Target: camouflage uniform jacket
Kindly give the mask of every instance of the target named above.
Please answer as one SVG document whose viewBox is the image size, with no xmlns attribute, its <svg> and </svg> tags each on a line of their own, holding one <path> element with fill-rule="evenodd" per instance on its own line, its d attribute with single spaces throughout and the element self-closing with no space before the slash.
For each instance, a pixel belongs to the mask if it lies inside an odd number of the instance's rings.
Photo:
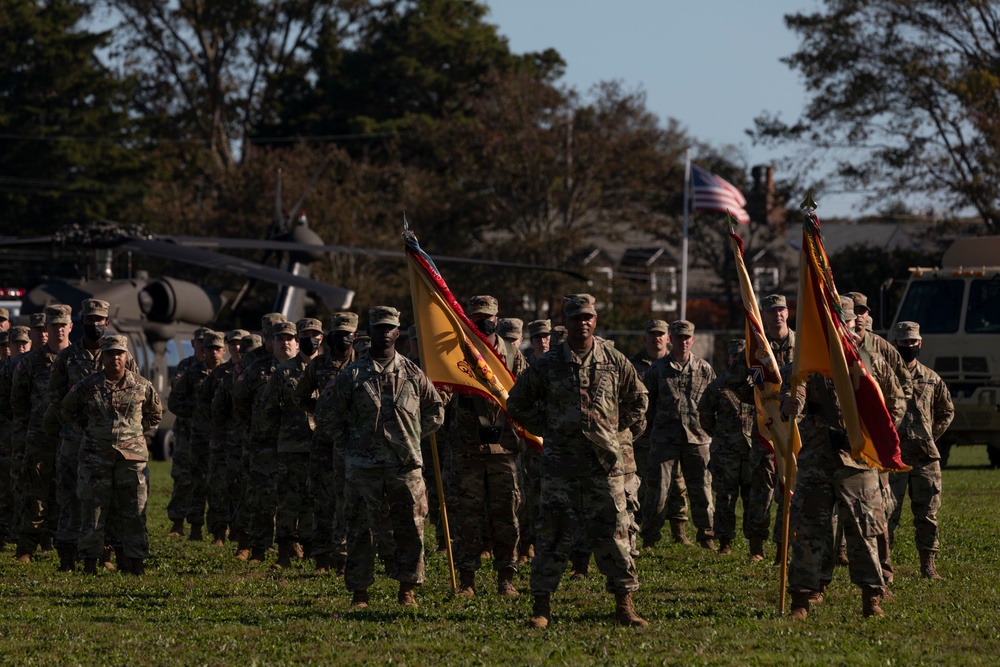
<svg viewBox="0 0 1000 667">
<path fill-rule="evenodd" d="M 439 429 L 443 422 L 444 412 L 441 399 L 429 378 L 411 361 L 398 352 L 384 367 L 367 352 L 335 379 L 321 425 L 328 429 L 337 447 L 344 452 L 345 462 L 349 467 L 368 468 L 414 468 L 423 466 L 420 438 Z"/>
<path fill-rule="evenodd" d="M 633 437 L 641 434 L 646 426 L 647 393 L 629 359 L 604 341 L 595 338 L 593 348 L 581 358 L 564 342 L 544 355 L 520 376 L 511 391 L 507 403 L 508 413 L 526 429 L 544 438 L 543 453 L 544 474 L 554 477 L 577 477 L 597 475 L 617 476 L 624 474 L 620 432 L 629 430 Z"/>
<path fill-rule="evenodd" d="M 876 354 L 881 356 L 895 375 L 907 400 L 912 396 L 913 386 L 911 375 L 897 349 L 885 339 L 870 331 L 866 331 L 864 336 L 858 343 L 858 347 L 861 352 L 866 352 L 870 355 Z"/>
<path fill-rule="evenodd" d="M 208 380 L 212 372 L 202 360 L 190 365 L 175 382 L 168 399 L 168 409 L 178 417 L 188 420 L 190 434 L 199 442 L 207 443 L 211 435 L 212 426 L 210 414 L 210 405 L 205 404 L 200 401 L 202 387 Z"/>
<path fill-rule="evenodd" d="M 49 390 L 50 398 L 48 413 L 45 418 L 47 423 L 46 428 L 53 431 L 58 430 L 63 438 L 76 438 L 75 428 L 69 423 L 60 424 L 61 412 L 59 406 L 72 387 L 91 374 L 102 370 L 102 354 L 99 344 L 96 350 L 88 350 L 81 339 L 61 351 L 56 357 L 50 370 Z M 127 370 L 138 373 L 137 365 L 132 355 L 127 355 Z"/>
<path fill-rule="evenodd" d="M 711 448 L 713 452 L 742 453 L 749 452 L 752 444 L 756 413 L 755 406 L 744 401 L 741 397 L 746 383 L 746 374 L 727 370 L 710 383 L 699 402 L 698 409 L 700 423 L 705 432 L 712 436 Z"/>
<path fill-rule="evenodd" d="M 236 377 L 233 386 L 233 414 L 247 429 L 247 445 L 253 447 L 276 446 L 278 433 L 273 422 L 266 417 L 261 402 L 263 391 L 276 369 L 279 362 L 272 354 L 254 362 Z"/>
<path fill-rule="evenodd" d="M 48 345 L 44 345 L 38 349 L 30 351 L 20 357 L 12 377 L 11 402 L 14 419 L 20 423 L 27 433 L 35 432 L 40 429 L 45 430 L 44 417 L 50 401 L 49 388 L 50 370 L 58 353 L 52 351 Z M 51 435 L 57 435 L 57 431 L 53 432 L 50 430 L 45 432 Z"/>
<path fill-rule="evenodd" d="M 450 443 L 453 447 L 472 448 L 482 453 L 499 454 L 508 454 L 520 451 L 521 443 L 514 430 L 510 426 L 499 404 L 483 397 L 456 393 L 449 403 L 449 429 L 451 433 Z M 497 335 L 498 351 L 515 380 L 524 373 L 528 365 L 523 355 L 512 344 L 501 337 Z M 481 429 L 498 429 L 499 437 L 487 439 L 495 442 L 483 442 Z"/>
<path fill-rule="evenodd" d="M 89 456 L 112 461 L 121 459 L 141 461 L 149 460 L 144 432 L 157 426 L 161 420 L 162 412 L 159 396 L 149 381 L 139 375 L 126 370 L 123 378 L 116 382 L 109 381 L 104 372 L 100 371 L 92 374 L 73 387 L 61 403 L 61 413 L 64 420 L 72 424 L 84 434 L 84 442 L 80 453 L 81 459 Z"/>
<path fill-rule="evenodd" d="M 317 407 L 317 400 L 328 385 L 332 386 L 331 381 L 345 368 L 356 360 L 356 355 L 353 348 L 347 357 L 339 359 L 328 353 L 317 356 L 306 367 L 295 388 L 295 399 L 299 406 L 310 413 L 315 414 Z"/>
<path fill-rule="evenodd" d="M 211 371 L 207 380 L 201 384 L 198 394 L 198 418 L 203 419 L 210 424 L 211 440 L 224 441 L 230 436 L 228 427 L 231 416 L 231 396 L 228 391 L 231 384 L 231 376 L 236 365 L 232 360 L 228 360 Z M 219 402 L 217 409 L 216 398 L 221 395 Z"/>
<path fill-rule="evenodd" d="M 780 340 L 773 339 L 765 332 L 765 337 L 772 350 L 779 369 L 792 362 L 794 357 L 795 333 L 793 330 L 789 329 L 787 336 Z"/>
<path fill-rule="evenodd" d="M 913 383 L 913 395 L 907 402 L 907 410 L 898 429 L 901 440 L 901 452 L 904 462 L 911 465 L 918 465 L 941 459 L 935 442 L 944 434 L 954 417 L 954 406 L 947 386 L 937 373 L 919 362 L 915 362 L 914 366 L 909 369 Z"/>
<path fill-rule="evenodd" d="M 5 438 L 10 436 L 14 428 L 14 418 L 10 400 L 12 385 L 12 377 L 15 364 L 14 358 L 9 358 L 0 363 L 0 438 Z"/>
<path fill-rule="evenodd" d="M 277 451 L 284 453 L 309 453 L 315 424 L 313 416 L 298 405 L 295 399 L 295 390 L 301 376 L 308 364 L 299 354 L 291 359 L 281 362 L 263 390 L 261 398 L 261 407 L 270 424 L 266 430 L 278 432 Z"/>
<path fill-rule="evenodd" d="M 655 362 L 646 374 L 644 382 L 649 392 L 649 413 L 647 417 L 651 430 L 650 436 L 652 447 L 689 444 L 696 445 L 710 445 L 711 439 L 701 426 L 698 413 L 698 403 L 711 382 L 716 377 L 713 368 L 703 359 L 692 353 L 686 364 L 680 364 L 669 354 Z"/>
</svg>

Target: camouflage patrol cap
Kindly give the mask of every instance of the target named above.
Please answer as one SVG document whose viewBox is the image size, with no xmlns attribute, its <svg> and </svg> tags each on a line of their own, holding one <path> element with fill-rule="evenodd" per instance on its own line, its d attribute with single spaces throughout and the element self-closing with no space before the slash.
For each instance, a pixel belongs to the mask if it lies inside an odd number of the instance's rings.
<svg viewBox="0 0 1000 667">
<path fill-rule="evenodd" d="M 356 313 L 350 312 L 339 312 L 333 314 L 331 317 L 330 331 L 338 331 L 357 332 L 359 317 Z"/>
<path fill-rule="evenodd" d="M 371 338 L 366 335 L 362 335 L 355 338 L 352 344 L 353 349 L 358 353 L 365 353 L 371 346 Z"/>
<path fill-rule="evenodd" d="M 727 354 L 739 354 L 745 351 L 746 347 L 746 343 L 745 339 L 731 339 L 727 341 Z"/>
<path fill-rule="evenodd" d="M 566 338 L 568 334 L 566 327 L 560 325 L 552 328 L 550 335 L 552 344 L 555 345 L 561 344 Z"/>
<path fill-rule="evenodd" d="M 920 333 L 920 326 L 917 322 L 909 321 L 903 321 L 897 323 L 893 328 L 893 337 L 895 342 L 910 341 L 921 341 L 922 337 Z"/>
<path fill-rule="evenodd" d="M 14 326 L 7 332 L 3 332 L 8 334 L 8 339 L 10 343 L 19 342 L 30 342 L 29 328 L 25 326 Z"/>
<path fill-rule="evenodd" d="M 498 315 L 498 301 L 495 297 L 488 295 L 480 295 L 471 297 L 466 305 L 465 310 L 467 316 L 483 313 L 489 316 Z"/>
<path fill-rule="evenodd" d="M 761 309 L 765 311 L 777 308 L 787 308 L 786 296 L 779 294 L 771 294 L 762 298 L 761 303 Z"/>
<path fill-rule="evenodd" d="M 234 329 L 226 332 L 225 337 L 225 341 L 227 344 L 241 341 L 250 334 L 249 331 L 242 329 Z"/>
<path fill-rule="evenodd" d="M 536 336 L 548 335 L 552 332 L 551 320 L 546 319 L 542 320 L 537 320 L 531 321 L 528 325 L 529 338 L 533 338 Z"/>
<path fill-rule="evenodd" d="M 654 332 L 657 333 L 669 333 L 669 326 L 667 322 L 663 320 L 649 320 L 646 325 L 645 330 L 646 333 Z"/>
<path fill-rule="evenodd" d="M 387 324 L 399 327 L 400 323 L 399 318 L 400 312 L 396 309 L 389 306 L 378 306 L 369 310 L 369 324 L 373 326 Z"/>
<path fill-rule="evenodd" d="M 114 351 L 119 351 L 128 352 L 128 347 L 127 338 L 122 335 L 105 335 L 101 340 L 101 348 L 103 352 Z"/>
<path fill-rule="evenodd" d="M 299 335 L 307 331 L 313 331 L 322 334 L 323 332 L 322 324 L 320 320 L 313 318 L 304 318 L 297 321 L 295 325 Z"/>
<path fill-rule="evenodd" d="M 854 310 L 855 306 L 855 303 L 853 299 L 847 296 L 840 296 L 840 303 L 844 319 L 848 321 L 858 319 Z"/>
<path fill-rule="evenodd" d="M 596 316 L 595 298 L 589 294 L 575 294 L 563 296 L 563 310 L 564 316 L 568 318 L 583 313 L 588 313 Z"/>
<path fill-rule="evenodd" d="M 89 298 L 82 301 L 80 313 L 81 317 L 91 316 L 95 316 L 107 318 L 109 315 L 110 303 L 99 299 Z"/>
<path fill-rule="evenodd" d="M 43 328 L 46 323 L 46 316 L 44 312 L 42 313 L 33 313 L 29 315 L 29 324 L 31 329 L 38 328 Z"/>
<path fill-rule="evenodd" d="M 274 312 L 263 315 L 261 319 L 261 330 L 264 338 L 269 338 L 272 336 L 273 332 L 272 328 L 274 324 L 287 321 L 287 318 L 281 313 Z"/>
<path fill-rule="evenodd" d="M 193 340 L 203 342 L 205 334 L 214 331 L 209 328 L 205 327 L 200 327 L 195 330 L 192 336 Z"/>
<path fill-rule="evenodd" d="M 45 307 L 45 318 L 46 324 L 72 324 L 72 311 L 70 306 L 62 304 L 56 304 Z"/>
<path fill-rule="evenodd" d="M 693 336 L 695 332 L 695 325 L 691 322 L 687 320 L 679 320 L 672 322 L 669 326 L 669 336 Z"/>
<path fill-rule="evenodd" d="M 844 294 L 843 296 L 850 298 L 853 302 L 854 309 L 856 312 L 860 308 L 865 309 L 860 312 L 867 312 L 869 309 L 866 296 L 860 292 L 852 291 Z"/>
<path fill-rule="evenodd" d="M 242 338 L 240 341 L 240 351 L 242 355 L 253 350 L 261 347 L 263 343 L 262 338 L 259 334 L 251 333 Z"/>
<path fill-rule="evenodd" d="M 204 347 L 208 348 L 212 347 L 225 348 L 225 336 L 222 332 L 208 331 L 203 334 L 202 342 Z"/>
<path fill-rule="evenodd" d="M 9 320 L 10 316 L 9 310 L 6 308 L 0 308 L 0 320 Z"/>
<path fill-rule="evenodd" d="M 277 322 L 272 325 L 271 337 L 274 338 L 280 335 L 290 335 L 295 337 L 297 333 L 297 329 L 295 323 L 284 321 L 280 322 Z"/>
<path fill-rule="evenodd" d="M 523 337 L 523 320 L 516 318 L 503 318 L 499 323 L 497 330 L 498 335 L 510 341 L 515 341 Z"/>
</svg>

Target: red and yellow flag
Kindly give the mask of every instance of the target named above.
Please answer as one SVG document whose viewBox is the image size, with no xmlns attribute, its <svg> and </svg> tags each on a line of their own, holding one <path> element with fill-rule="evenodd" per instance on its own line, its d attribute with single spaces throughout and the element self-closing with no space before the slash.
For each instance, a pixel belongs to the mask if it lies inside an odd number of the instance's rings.
<svg viewBox="0 0 1000 667">
<path fill-rule="evenodd" d="M 766 448 L 775 451 L 777 473 L 783 484 L 792 489 L 795 485 L 796 458 L 801 446 L 799 431 L 794 420 L 783 420 L 781 413 L 781 384 L 780 369 L 765 335 L 759 309 L 750 278 L 745 265 L 743 240 L 736 233 L 731 231 L 730 238 L 740 285 L 746 324 L 746 357 L 750 377 L 753 383 L 758 427 L 756 434 Z"/>
<path fill-rule="evenodd" d="M 436 386 L 460 393 L 477 395 L 495 401 L 506 413 L 506 400 L 515 380 L 507 366 L 504 359 L 466 316 L 431 259 L 420 247 L 414 234 L 406 231 L 404 237 L 412 301 L 420 349 L 420 359 L 424 372 Z M 508 416 L 508 420 L 529 446 L 541 451 L 543 441 L 522 428 Z"/>
<path fill-rule="evenodd" d="M 813 213 L 808 213 L 804 223 L 799 272 L 798 301 L 796 311 L 796 342 L 793 365 L 793 384 L 806 382 L 809 373 L 817 373 L 832 378 L 854 458 L 880 470 L 905 470 L 909 468 L 901 461 L 898 435 L 879 386 L 862 363 L 855 339 L 845 323 L 828 258 L 821 239 L 819 220 Z"/>
</svg>

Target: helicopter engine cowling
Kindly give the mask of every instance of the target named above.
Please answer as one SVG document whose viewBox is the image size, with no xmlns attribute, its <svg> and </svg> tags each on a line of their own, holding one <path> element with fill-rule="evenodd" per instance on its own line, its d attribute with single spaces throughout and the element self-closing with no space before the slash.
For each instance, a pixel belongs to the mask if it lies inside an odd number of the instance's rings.
<svg viewBox="0 0 1000 667">
<path fill-rule="evenodd" d="M 203 325 L 212 321 L 222 304 L 222 298 L 198 285 L 173 278 L 162 278 L 148 284 L 139 294 L 140 308 L 149 320 L 163 323 L 179 321 Z"/>
</svg>

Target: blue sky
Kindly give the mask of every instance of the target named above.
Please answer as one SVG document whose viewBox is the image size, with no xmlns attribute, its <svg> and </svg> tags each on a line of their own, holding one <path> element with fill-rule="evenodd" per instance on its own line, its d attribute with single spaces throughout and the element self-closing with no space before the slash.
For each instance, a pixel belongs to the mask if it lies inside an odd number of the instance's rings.
<svg viewBox="0 0 1000 667">
<path fill-rule="evenodd" d="M 647 107 L 662 118 L 675 117 L 693 137 L 717 147 L 732 146 L 731 160 L 751 166 L 782 158 L 783 151 L 753 146 L 745 132 L 762 111 L 779 112 L 787 122 L 798 118 L 807 98 L 799 75 L 778 60 L 798 49 L 798 38 L 784 26 L 784 14 L 815 11 L 822 4 L 817 0 L 685 0 L 483 0 L 490 9 L 487 21 L 497 25 L 515 53 L 555 48 L 567 63 L 566 83 L 584 92 L 599 81 L 616 79 L 633 88 L 640 87 L 647 93 Z M 852 206 L 860 197 L 829 195 L 818 199 L 821 217 L 858 214 Z"/>
</svg>

